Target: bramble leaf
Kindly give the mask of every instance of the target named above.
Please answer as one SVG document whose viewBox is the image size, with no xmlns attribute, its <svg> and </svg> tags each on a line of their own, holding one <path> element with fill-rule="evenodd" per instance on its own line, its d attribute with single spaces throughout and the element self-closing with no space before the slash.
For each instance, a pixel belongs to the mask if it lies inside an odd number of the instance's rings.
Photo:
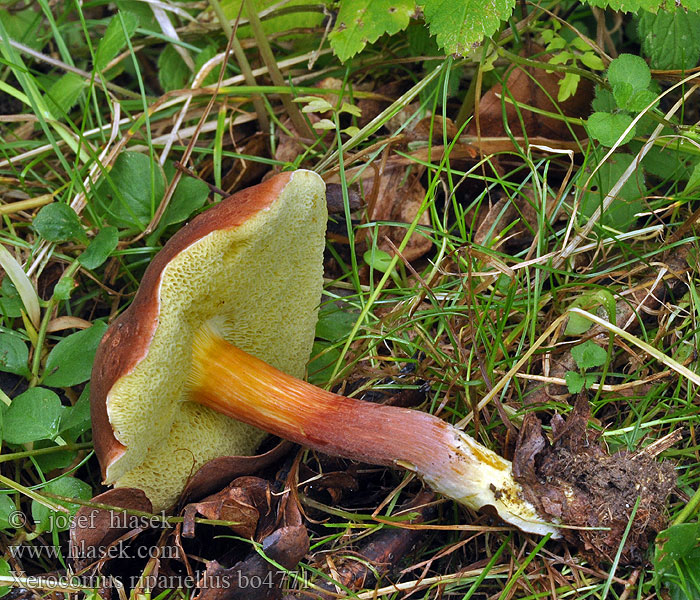
<svg viewBox="0 0 700 600">
<path fill-rule="evenodd" d="M 507 19 L 511 16 L 516 0 L 493 0 L 487 3 L 482 0 L 432 0 L 425 3 L 423 9 L 426 22 L 429 26 L 431 34 L 436 36 L 438 45 L 448 53 L 464 55 L 474 46 L 479 44 L 485 36 L 490 36 L 496 31 L 502 21 Z"/>
<path fill-rule="evenodd" d="M 362 50 L 367 43 L 373 43 L 381 36 L 387 33 L 392 35 L 408 27 L 410 17 L 415 13 L 416 0 L 344 0 L 341 4 L 335 27 L 329 37 L 331 45 L 335 53 L 341 61 L 345 61 Z"/>
<path fill-rule="evenodd" d="M 688 69 L 696 66 L 700 57 L 700 13 L 682 11 L 675 11 L 652 13 L 644 10 L 638 20 L 638 30 L 642 43 L 642 51 L 650 60 L 652 68 L 665 70 L 674 69 Z"/>
</svg>

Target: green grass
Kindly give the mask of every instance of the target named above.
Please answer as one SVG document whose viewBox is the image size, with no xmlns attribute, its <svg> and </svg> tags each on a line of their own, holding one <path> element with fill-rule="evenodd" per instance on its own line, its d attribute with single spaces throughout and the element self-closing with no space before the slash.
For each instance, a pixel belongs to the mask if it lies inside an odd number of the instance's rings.
<svg viewBox="0 0 700 600">
<path fill-rule="evenodd" d="M 133 15 L 103 3 L 52 5 L 3 4 L 0 22 L 0 205 L 3 278 L 0 298 L 0 371 L 4 447 L 0 462 L 1 583 L 51 588 L 47 574 L 66 568 L 67 537 L 45 508 L 69 514 L 103 489 L 91 442 L 88 400 L 89 367 L 103 326 L 130 303 L 146 266 L 166 240 L 188 219 L 220 197 L 177 171 L 171 161 L 181 161 L 225 193 L 256 182 L 268 171 L 305 166 L 341 183 L 345 206 L 329 239 L 325 288 L 316 354 L 308 370 L 315 383 L 357 394 L 430 388 L 419 408 L 463 426 L 482 443 L 508 457 L 524 413 L 535 412 L 546 421 L 555 413 L 568 414 L 574 398 L 563 383 L 567 370 L 588 378 L 593 427 L 611 450 L 640 448 L 682 427 L 685 437 L 660 455 L 676 464 L 679 493 L 667 504 L 670 523 L 698 524 L 700 449 L 696 440 L 698 357 L 697 241 L 694 226 L 699 190 L 686 185 L 696 163 L 694 93 L 682 100 L 687 86 L 671 90 L 665 103 L 641 116 L 635 138 L 624 150 L 635 157 L 650 138 L 656 151 L 645 161 L 646 187 L 640 191 L 639 168 L 631 177 L 636 217 L 623 224 L 580 212 L 591 173 L 623 152 L 591 144 L 574 153 L 528 145 L 515 127 L 500 140 L 514 147 L 480 155 L 478 142 L 463 128 L 457 137 L 447 129 L 478 79 L 484 91 L 502 75 L 507 61 L 496 61 L 496 71 L 478 71 L 481 57 L 426 61 L 413 55 L 405 36 L 386 37 L 343 65 L 328 51 L 321 25 L 310 35 L 267 43 L 255 21 L 240 45 L 251 64 L 239 70 L 230 50 L 224 71 L 215 65 L 202 90 L 189 88 L 194 76 L 172 48 L 179 46 L 193 59 L 227 52 L 227 41 L 215 11 L 206 11 L 208 25 L 201 30 L 171 12 L 180 40 L 173 40 L 143 3 Z M 440 500 L 436 517 L 423 527 L 420 543 L 378 585 L 381 598 L 419 597 L 560 598 L 650 597 L 668 582 L 698 598 L 700 587 L 687 562 L 662 578 L 652 561 L 636 567 L 588 564 L 571 547 L 511 531 L 487 517 Z M 357 551 L 392 526 L 394 513 L 418 491 L 421 483 L 398 471 L 361 465 L 353 474 L 360 486 L 334 495 L 299 486 L 311 541 L 310 552 L 284 580 L 291 590 L 333 581 L 333 564 L 357 559 Z M 577 307 L 604 319 L 634 302 L 633 291 L 647 288 L 664 275 L 676 291 L 644 315 L 631 314 L 626 333 L 609 338 L 602 327 L 594 340 L 606 351 L 605 364 L 585 367 L 572 362 L 570 350 L 595 330 L 567 334 L 564 314 Z M 362 210 L 351 213 L 348 192 L 361 177 L 381 176 L 397 164 L 426 191 L 404 222 L 371 220 Z M 337 109 L 325 115 L 334 128 L 285 162 L 273 157 L 280 140 L 268 136 L 310 117 L 302 103 L 281 101 L 311 95 L 326 98 Z M 517 62 L 520 39 L 550 27 L 546 12 L 538 11 L 518 32 L 495 41 L 499 53 Z M 303 482 L 322 472 L 347 471 L 349 463 L 303 453 L 297 477 Z M 11 546 L 60 547 L 62 558 L 15 559 Z M 413 235 L 431 240 L 429 251 L 411 262 L 401 258 Z M 639 52 L 634 40 L 621 31 L 612 35 L 619 52 Z M 402 232 L 391 256 L 382 237 L 387 225 Z M 58 204 L 71 207 L 73 216 L 50 212 L 45 227 L 36 215 Z M 601 74 L 577 66 L 562 68 L 605 85 Z M 264 156 L 245 149 L 254 133 L 264 136 Z M 577 7 L 578 25 L 596 26 L 589 8 Z M 371 586 L 345 591 L 353 598 L 375 597 Z M 66 579 L 53 587 L 70 595 L 80 589 Z M 339 107 L 364 105 L 363 122 Z M 413 134 L 411 128 L 421 120 L 433 136 Z M 8 567 L 39 579 L 11 580 Z M 94 238 L 108 226 L 119 239 Z M 281 66 L 281 77 L 267 75 L 274 61 Z M 469 143 L 475 151 L 470 160 L 459 154 Z M 165 48 L 171 48 L 171 62 L 158 63 Z M 608 177 L 609 188 L 623 177 L 617 170 Z M 201 8 L 178 8 L 202 19 Z M 174 177 L 189 188 L 175 192 Z M 398 85 L 388 98 L 383 84 Z M 362 202 L 374 202 L 368 185 Z M 313 70 L 306 65 L 321 47 Z M 654 138 L 653 127 L 670 123 Z M 238 540 L 242 553 L 254 548 Z M 169 80 L 182 85 L 166 91 Z M 153 569 L 146 562 L 131 569 Z"/>
</svg>

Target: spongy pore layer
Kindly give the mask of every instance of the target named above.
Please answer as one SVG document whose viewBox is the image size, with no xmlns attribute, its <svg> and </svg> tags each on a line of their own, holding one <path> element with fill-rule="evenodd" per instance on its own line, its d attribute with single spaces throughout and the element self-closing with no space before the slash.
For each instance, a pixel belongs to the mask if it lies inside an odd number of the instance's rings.
<svg viewBox="0 0 700 600">
<path fill-rule="evenodd" d="M 115 437 L 127 450 L 106 469 L 106 483 L 142 489 L 158 511 L 174 504 L 189 477 L 208 460 L 221 456 L 251 454 L 266 434 L 186 400 L 185 385 L 190 367 L 192 338 L 205 323 L 213 324 L 228 341 L 285 372 L 301 378 L 311 350 L 322 283 L 322 259 L 327 215 L 323 180 L 313 172 L 296 171 L 274 204 L 232 229 L 215 231 L 184 249 L 164 268 L 160 284 L 158 325 L 145 357 L 113 386 L 107 398 L 107 410 Z"/>
</svg>

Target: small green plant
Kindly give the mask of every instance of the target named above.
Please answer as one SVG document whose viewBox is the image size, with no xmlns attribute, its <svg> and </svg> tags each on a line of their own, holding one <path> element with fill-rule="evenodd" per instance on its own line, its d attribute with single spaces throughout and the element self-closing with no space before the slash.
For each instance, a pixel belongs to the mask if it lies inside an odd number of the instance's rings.
<svg viewBox="0 0 700 600">
<path fill-rule="evenodd" d="M 422 17 L 431 34 L 435 36 L 438 46 L 447 54 L 465 55 L 487 37 L 494 35 L 504 21 L 510 19 L 516 4 L 516 0 L 462 0 L 457 2 L 449 0 L 426 0 L 417 2 L 413 0 L 341 0 L 335 26 L 330 36 L 331 45 L 341 61 L 345 61 L 361 51 L 369 43 L 374 43 L 384 34 L 393 35 L 407 28 L 411 19 Z M 667 0 L 589 0 L 591 4 L 627 12 L 648 11 L 652 13 L 695 11 L 700 10 L 700 3 L 696 0 L 671 1 Z M 566 61 L 579 59 L 584 65 L 588 61 L 592 62 L 590 68 L 598 68 L 592 57 L 583 58 L 589 48 L 578 48 L 584 54 L 561 58 Z M 562 89 L 571 90 L 574 84 L 571 77 Z"/>
<path fill-rule="evenodd" d="M 577 37 L 569 40 L 561 33 L 561 24 L 557 21 L 553 21 L 552 28 L 542 31 L 542 40 L 546 44 L 545 49 L 548 53 L 554 53 L 549 63 L 555 65 L 566 65 L 577 67 L 579 62 L 590 69 L 601 71 L 605 69 L 604 63 L 584 39 Z M 575 94 L 580 80 L 580 75 L 571 71 L 567 71 L 559 82 L 558 102 L 563 102 Z"/>
<path fill-rule="evenodd" d="M 655 554 L 654 558 L 655 576 L 654 580 L 661 598 L 661 588 L 667 588 L 671 598 L 676 599 L 693 599 L 700 598 L 700 581 L 697 566 L 700 561 L 700 523 L 681 523 L 675 524 L 658 534 Z"/>
<path fill-rule="evenodd" d="M 572 348 L 571 353 L 580 371 L 569 371 L 565 374 L 565 378 L 568 389 L 571 394 L 576 394 L 580 392 L 584 389 L 588 389 L 597 382 L 597 375 L 587 373 L 587 370 L 604 365 L 607 358 L 607 352 L 591 340 L 588 340 Z"/>
<path fill-rule="evenodd" d="M 628 142 L 635 136 L 636 126 L 632 126 L 633 116 L 654 106 L 657 94 L 653 88 L 650 69 L 642 57 L 629 54 L 623 54 L 610 63 L 607 73 L 610 90 L 598 86 L 593 104 L 594 112 L 587 121 L 587 126 L 590 136 L 605 146 L 612 146 L 619 142 L 623 144 Z"/>
</svg>

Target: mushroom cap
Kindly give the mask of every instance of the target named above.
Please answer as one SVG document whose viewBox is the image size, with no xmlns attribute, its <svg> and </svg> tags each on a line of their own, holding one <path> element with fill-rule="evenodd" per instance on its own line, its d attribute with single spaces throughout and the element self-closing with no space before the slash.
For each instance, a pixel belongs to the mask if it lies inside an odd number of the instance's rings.
<svg viewBox="0 0 700 600">
<path fill-rule="evenodd" d="M 208 461 L 218 457 L 251 454 L 266 434 L 188 400 L 185 392 L 193 337 L 204 324 L 214 328 L 232 344 L 289 374 L 301 378 L 311 351 L 322 287 L 322 262 L 327 217 L 324 181 L 314 172 L 300 170 L 280 174 L 265 182 L 237 193 L 196 217 L 172 237 L 148 266 L 132 304 L 111 324 L 98 348 L 91 379 L 91 410 L 95 448 L 106 484 L 143 489 L 157 511 L 173 506 L 189 478 Z"/>
</svg>

